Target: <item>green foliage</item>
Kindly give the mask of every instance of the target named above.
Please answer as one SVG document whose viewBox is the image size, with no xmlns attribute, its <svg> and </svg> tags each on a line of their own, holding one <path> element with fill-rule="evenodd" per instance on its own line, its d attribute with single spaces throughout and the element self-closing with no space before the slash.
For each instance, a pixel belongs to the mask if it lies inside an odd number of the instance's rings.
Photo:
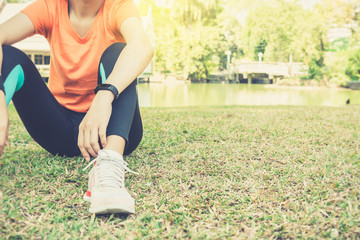
<svg viewBox="0 0 360 240">
<path fill-rule="evenodd" d="M 311 59 L 310 63 L 309 64 L 308 79 L 322 80 L 321 79 L 323 78 L 324 74 L 324 69 L 319 65 L 319 61 L 315 59 Z"/>
<path fill-rule="evenodd" d="M 296 3 L 287 1 L 274 1 L 276 2 L 265 3 L 258 6 L 251 11 L 247 17 L 246 24 L 242 35 L 244 40 L 243 42 L 247 57 L 254 60 L 258 59 L 257 53 L 263 52 L 265 58 L 269 61 L 280 61 L 285 62 L 289 60 L 289 56 L 292 55 L 294 61 L 310 62 L 313 58 L 318 59 L 321 51 L 320 40 L 323 30 L 321 25 L 321 21 L 315 13 L 307 11 L 301 8 Z"/>
<path fill-rule="evenodd" d="M 345 75 L 345 69 L 333 71 L 334 64 L 326 65 L 326 51 L 335 51 L 341 54 L 347 54 L 347 49 L 355 43 L 360 42 L 360 34 L 358 28 L 358 14 L 356 14 L 356 6 L 360 1 L 325 0 L 310 10 L 302 9 L 296 0 L 256 0 L 252 1 L 242 0 L 183 0 L 173 1 L 172 8 L 156 5 L 153 0 L 143 0 L 139 8 L 145 15 L 151 5 L 153 12 L 153 16 L 157 40 L 156 59 L 156 70 L 162 72 L 182 73 L 198 80 L 204 79 L 213 72 L 226 68 L 227 61 L 225 51 L 230 50 L 232 63 L 242 59 L 251 60 L 258 60 L 258 53 L 263 52 L 265 61 L 284 62 L 289 61 L 290 54 L 294 62 L 304 62 L 309 68 L 308 78 L 320 80 L 342 79 L 342 83 L 349 75 L 353 80 L 356 76 L 356 58 L 347 59 L 341 58 L 346 62 L 351 61 Z M 352 38 L 338 39 L 332 42 L 328 42 L 328 33 L 330 26 L 334 27 L 351 26 Z"/>
<path fill-rule="evenodd" d="M 160 37 L 164 39 L 168 39 L 168 41 L 158 42 L 157 56 L 163 65 L 157 66 L 165 70 L 170 69 L 176 72 L 183 71 L 189 75 L 197 73 L 198 75 L 197 79 L 205 78 L 213 68 L 217 66 L 218 62 L 214 62 L 216 55 L 216 50 L 218 46 L 219 36 L 217 29 L 211 26 L 204 27 L 200 25 L 194 26 L 192 30 L 190 30 L 185 27 L 179 27 L 173 32 L 160 33 Z M 172 46 L 177 47 L 172 49 Z"/>
<path fill-rule="evenodd" d="M 188 0 L 174 1 L 172 8 L 161 7 L 153 4 L 148 0 L 146 4 L 154 7 L 153 15 L 157 38 L 156 61 L 156 66 L 157 70 L 163 72 L 170 71 L 174 73 L 182 73 L 194 79 L 199 80 L 204 79 L 221 64 L 222 58 L 222 51 L 225 51 L 222 46 L 224 41 L 224 34 L 220 31 L 222 30 L 218 23 L 218 15 L 223 11 L 218 0 Z"/>
<path fill-rule="evenodd" d="M 348 48 L 350 44 L 350 39 L 348 38 L 339 38 L 330 43 L 328 51 L 334 51 L 334 52 L 338 51 L 342 51 L 348 49 Z"/>
<path fill-rule="evenodd" d="M 347 67 L 345 71 L 346 75 L 349 76 L 352 81 L 358 81 L 360 77 L 360 49 L 356 49 L 352 51 L 351 52 L 349 58 L 348 66 Z"/>
<path fill-rule="evenodd" d="M 264 39 L 260 40 L 256 47 L 255 46 L 254 53 L 254 57 L 255 59 L 253 60 L 259 60 L 258 57 L 258 56 L 261 52 L 262 54 L 264 53 L 266 48 L 268 44 L 267 44 L 266 40 L 262 40 Z"/>
<path fill-rule="evenodd" d="M 326 52 L 326 56 L 325 57 L 326 61 L 324 63 L 325 67 L 323 67 L 323 79 L 326 79 L 331 83 L 341 86 L 345 86 L 349 80 L 349 78 L 345 73 L 348 63 L 348 53 L 347 49 L 342 51 L 332 52 Z"/>
<path fill-rule="evenodd" d="M 222 11 L 219 0 L 176 0 L 173 4 L 172 11 L 172 15 L 175 20 L 180 23 L 187 27 L 191 27 L 195 24 L 197 24 L 200 22 L 205 26 L 212 25 L 216 25 L 216 21 L 218 13 Z"/>
</svg>

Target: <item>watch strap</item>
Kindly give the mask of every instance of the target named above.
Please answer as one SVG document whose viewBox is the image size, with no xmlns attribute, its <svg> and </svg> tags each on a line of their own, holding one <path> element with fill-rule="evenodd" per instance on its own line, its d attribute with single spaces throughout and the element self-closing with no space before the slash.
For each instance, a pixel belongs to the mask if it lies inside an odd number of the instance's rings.
<svg viewBox="0 0 360 240">
<path fill-rule="evenodd" d="M 114 85 L 110 84 L 99 84 L 95 89 L 95 94 L 99 91 L 104 90 L 111 91 L 114 95 L 114 100 L 118 98 L 119 93 L 117 89 Z"/>
</svg>

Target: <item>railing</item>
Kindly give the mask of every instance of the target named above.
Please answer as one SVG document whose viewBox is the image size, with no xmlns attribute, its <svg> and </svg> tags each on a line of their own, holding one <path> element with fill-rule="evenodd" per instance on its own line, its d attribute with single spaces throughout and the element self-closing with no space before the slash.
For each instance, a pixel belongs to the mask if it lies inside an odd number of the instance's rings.
<svg viewBox="0 0 360 240">
<path fill-rule="evenodd" d="M 269 63 L 261 62 L 263 63 L 255 62 L 252 62 L 248 63 L 243 63 L 236 65 L 230 65 L 229 68 L 229 74 L 242 74 L 261 73 L 265 73 L 272 76 L 276 75 L 287 76 L 287 77 L 297 75 L 301 75 L 307 72 L 307 67 L 302 63 Z"/>
<path fill-rule="evenodd" d="M 50 65 L 36 65 L 37 68 L 40 74 L 43 78 L 48 78 L 50 74 Z"/>
</svg>

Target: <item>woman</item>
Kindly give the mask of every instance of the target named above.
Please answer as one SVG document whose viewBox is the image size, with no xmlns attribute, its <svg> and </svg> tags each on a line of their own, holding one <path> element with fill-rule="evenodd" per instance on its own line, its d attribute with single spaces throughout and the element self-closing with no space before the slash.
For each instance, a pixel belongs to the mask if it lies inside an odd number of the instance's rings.
<svg viewBox="0 0 360 240">
<path fill-rule="evenodd" d="M 89 163 L 91 156 L 96 158 L 88 165 L 95 164 L 89 174 L 89 189 L 83 198 L 91 202 L 90 213 L 135 213 L 134 200 L 124 187 L 124 172 L 129 170 L 122 156 L 133 152 L 142 139 L 142 124 L 138 104 L 135 79 L 149 63 L 153 55 L 153 50 L 142 25 L 137 8 L 131 0 L 36 0 L 21 12 L 0 26 L 0 157 L 7 143 L 9 123 L 6 105 L 12 100 L 18 113 L 30 135 L 46 150 L 52 154 L 70 157 L 82 155 Z M 28 57 L 23 52 L 9 46 L 35 33 L 40 34 L 47 38 L 51 51 L 49 87 L 43 82 L 39 73 Z"/>
</svg>

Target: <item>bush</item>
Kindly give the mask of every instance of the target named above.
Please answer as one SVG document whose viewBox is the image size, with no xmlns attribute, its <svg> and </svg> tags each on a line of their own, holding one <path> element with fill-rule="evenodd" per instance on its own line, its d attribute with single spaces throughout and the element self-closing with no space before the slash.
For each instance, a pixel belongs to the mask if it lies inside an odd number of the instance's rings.
<svg viewBox="0 0 360 240">
<path fill-rule="evenodd" d="M 349 77 L 345 74 L 340 72 L 341 73 L 333 73 L 329 76 L 329 80 L 330 82 L 339 86 L 346 86 L 348 81 L 349 81 Z"/>
<path fill-rule="evenodd" d="M 324 74 L 324 78 L 328 80 L 329 83 L 335 84 L 339 86 L 345 86 L 349 80 L 349 78 L 345 73 L 349 61 L 348 56 L 348 51 L 343 50 L 345 51 L 331 52 L 326 52 L 325 55 L 325 63 Z"/>
<path fill-rule="evenodd" d="M 323 66 L 320 66 L 323 64 L 319 64 L 319 60 L 317 60 L 313 58 L 310 63 L 309 66 L 308 74 L 307 79 L 313 79 L 319 81 L 323 79 L 324 75 L 324 70 L 325 70 Z"/>
<path fill-rule="evenodd" d="M 346 70 L 345 69 L 345 74 L 353 81 L 359 81 L 360 75 L 360 49 L 358 49 L 350 51 L 348 64 Z"/>
</svg>

